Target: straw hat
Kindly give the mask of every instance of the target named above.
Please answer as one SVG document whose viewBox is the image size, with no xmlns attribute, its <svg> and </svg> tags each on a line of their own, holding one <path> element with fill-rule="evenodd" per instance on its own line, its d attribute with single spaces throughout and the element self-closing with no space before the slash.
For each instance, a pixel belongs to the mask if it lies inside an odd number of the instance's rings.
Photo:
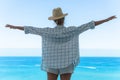
<svg viewBox="0 0 120 80">
<path fill-rule="evenodd" d="M 50 20 L 54 20 L 62 18 L 66 16 L 67 15 L 69 14 L 67 13 L 63 14 L 62 9 L 58 7 L 59 8 L 54 8 L 52 13 L 53 15 L 47 19 Z"/>
</svg>

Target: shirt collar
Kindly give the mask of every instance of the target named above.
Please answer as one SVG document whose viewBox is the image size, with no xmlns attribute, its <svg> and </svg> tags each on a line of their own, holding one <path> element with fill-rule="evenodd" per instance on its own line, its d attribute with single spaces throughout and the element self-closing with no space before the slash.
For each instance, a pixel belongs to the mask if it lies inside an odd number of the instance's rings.
<svg viewBox="0 0 120 80">
<path fill-rule="evenodd" d="M 64 28 L 66 26 L 62 25 L 58 25 L 54 28 Z"/>
</svg>

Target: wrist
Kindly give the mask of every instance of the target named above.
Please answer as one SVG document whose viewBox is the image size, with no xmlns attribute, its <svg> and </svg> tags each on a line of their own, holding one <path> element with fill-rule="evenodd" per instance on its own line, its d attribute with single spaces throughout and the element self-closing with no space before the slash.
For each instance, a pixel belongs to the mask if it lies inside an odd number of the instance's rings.
<svg viewBox="0 0 120 80">
<path fill-rule="evenodd" d="M 14 26 L 9 27 L 15 29 L 17 28 Z"/>
<path fill-rule="evenodd" d="M 106 20 L 105 18 L 105 22 L 109 21 L 108 17 Z"/>
</svg>

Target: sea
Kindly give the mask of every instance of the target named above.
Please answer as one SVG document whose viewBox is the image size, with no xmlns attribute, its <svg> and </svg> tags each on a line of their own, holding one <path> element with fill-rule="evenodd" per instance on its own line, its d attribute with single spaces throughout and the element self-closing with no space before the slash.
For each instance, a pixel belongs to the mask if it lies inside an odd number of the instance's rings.
<svg viewBox="0 0 120 80">
<path fill-rule="evenodd" d="M 76 67 L 74 72 L 71 78 L 71 80 L 119 80 L 120 78 L 120 57 L 80 57 L 80 62 L 78 66 Z M 1 55 L 0 60 L 0 80 L 47 80 L 47 76 L 46 72 L 42 71 L 40 67 L 41 67 L 41 57 L 28 57 L 24 56 L 20 57 L 2 57 Z M 60 77 L 58 77 L 58 80 L 60 80 Z"/>
</svg>

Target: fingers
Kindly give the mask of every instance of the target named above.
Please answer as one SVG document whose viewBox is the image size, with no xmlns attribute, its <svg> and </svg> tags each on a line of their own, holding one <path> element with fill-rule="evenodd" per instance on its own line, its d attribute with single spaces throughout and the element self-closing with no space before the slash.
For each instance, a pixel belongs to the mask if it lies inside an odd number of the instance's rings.
<svg viewBox="0 0 120 80">
<path fill-rule="evenodd" d="M 118 18 L 116 16 L 112 16 L 107 19 L 108 21 L 113 19 Z"/>
<path fill-rule="evenodd" d="M 6 23 L 5 27 L 13 28 L 13 25 L 7 24 Z"/>
<path fill-rule="evenodd" d="M 118 18 L 116 16 L 112 16 L 108 19 L 113 19 Z"/>
<path fill-rule="evenodd" d="M 10 27 L 12 25 L 6 24 L 5 27 Z"/>
<path fill-rule="evenodd" d="M 115 15 L 112 17 L 117 18 Z"/>
</svg>

